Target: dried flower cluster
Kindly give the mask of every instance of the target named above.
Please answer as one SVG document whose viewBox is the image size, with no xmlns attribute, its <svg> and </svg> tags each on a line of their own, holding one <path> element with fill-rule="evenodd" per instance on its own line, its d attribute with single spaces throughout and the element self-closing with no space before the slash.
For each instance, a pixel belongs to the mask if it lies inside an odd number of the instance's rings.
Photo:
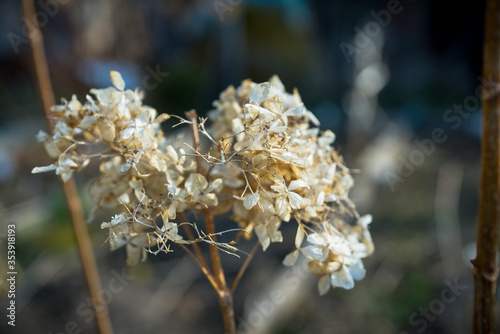
<svg viewBox="0 0 500 334">
<path fill-rule="evenodd" d="M 278 77 L 274 76 L 267 82 L 258 84 L 246 79 L 237 89 L 231 86 L 221 93 L 207 119 L 180 119 L 180 123 L 193 125 L 204 140 L 200 147 L 193 147 L 179 136 L 164 137 L 160 124 L 170 117 L 142 104 L 142 93 L 125 89 L 125 84 L 119 73 L 113 71 L 110 76 L 114 87 L 90 90 L 95 97 L 88 96 L 84 105 L 74 97 L 53 108 L 55 129 L 51 136 L 41 131 L 38 137 L 55 163 L 49 166 L 34 168 L 33 173 L 54 170 L 66 182 L 74 171 L 87 166 L 91 158 L 101 158 L 100 176 L 91 186 L 91 194 L 98 207 L 122 208 L 109 222 L 104 222 L 100 227 L 109 229 L 109 242 L 112 250 L 126 245 L 129 264 L 137 263 L 147 252 L 169 252 L 171 244 L 185 244 L 203 242 L 215 244 L 219 249 L 231 252 L 236 250 L 231 244 L 217 243 L 194 223 L 185 222 L 181 213 L 208 210 L 215 216 L 232 211 L 231 219 L 237 223 L 241 234 L 249 239 L 254 231 L 264 251 L 273 242 L 282 242 L 281 225 L 293 221 L 299 225 L 295 239 L 296 249 L 285 258 L 284 265 L 293 265 L 301 252 L 310 260 L 308 267 L 311 272 L 321 276 L 318 286 L 322 295 L 333 285 L 349 289 L 354 286 L 354 281 L 363 278 L 365 273 L 361 259 L 373 252 L 373 246 L 367 226 L 372 221 L 370 216 L 360 217 L 348 195 L 354 181 L 349 170 L 332 146 L 336 136 L 330 131 L 320 132 L 316 126 L 320 124 L 313 114 L 305 108 L 297 91 L 292 94 L 287 93 Z M 178 230 L 179 224 L 186 224 L 197 233 L 195 239 L 182 236 Z M 308 245 L 302 246 L 305 235 Z"/>
</svg>

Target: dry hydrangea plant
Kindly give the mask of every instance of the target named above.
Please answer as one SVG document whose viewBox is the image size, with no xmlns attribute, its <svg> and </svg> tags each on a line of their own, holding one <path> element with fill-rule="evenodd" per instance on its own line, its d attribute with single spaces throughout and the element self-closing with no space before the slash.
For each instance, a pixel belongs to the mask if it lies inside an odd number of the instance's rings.
<svg viewBox="0 0 500 334">
<path fill-rule="evenodd" d="M 231 86 L 221 93 L 207 119 L 199 118 L 192 112 L 178 124 L 189 124 L 194 140 L 194 144 L 176 133 L 165 137 L 159 124 L 173 116 L 157 113 L 155 109 L 142 104 L 143 95 L 140 91 L 125 90 L 125 84 L 119 72 L 111 71 L 111 81 L 114 86 L 104 89 L 92 89 L 83 104 L 74 96 L 51 109 L 56 130 L 51 134 L 40 132 L 38 137 L 55 162 L 48 166 L 34 168 L 33 173 L 53 170 L 66 182 L 74 171 L 86 167 L 92 158 L 101 159 L 99 178 L 90 186 L 91 196 L 99 207 L 116 208 L 117 214 L 100 227 L 109 230 L 109 243 L 112 250 L 125 246 L 130 266 L 143 259 L 147 253 L 170 252 L 172 244 L 183 246 L 204 242 L 215 246 L 218 250 L 233 253 L 237 251 L 233 244 L 216 242 L 216 236 L 226 231 L 210 231 L 184 219 L 184 212 L 193 211 L 216 216 L 229 212 L 241 235 L 249 239 L 255 233 L 264 251 L 273 242 L 282 242 L 281 224 L 296 224 L 295 249 L 284 260 L 284 265 L 293 265 L 301 253 L 310 260 L 308 267 L 310 272 L 321 276 L 318 285 L 320 294 L 326 293 L 331 286 L 349 289 L 366 274 L 361 259 L 374 252 L 368 226 L 372 216 L 360 217 L 348 195 L 354 181 L 341 156 L 331 147 L 336 135 L 330 131 L 319 131 L 317 118 L 305 107 L 297 90 L 289 95 L 277 75 L 260 85 L 247 79 L 237 88 Z"/>
</svg>

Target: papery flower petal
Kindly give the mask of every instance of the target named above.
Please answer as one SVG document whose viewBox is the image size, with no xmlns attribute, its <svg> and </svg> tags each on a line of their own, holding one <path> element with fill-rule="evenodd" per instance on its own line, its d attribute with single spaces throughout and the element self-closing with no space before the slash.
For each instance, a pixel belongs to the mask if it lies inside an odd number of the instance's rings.
<svg viewBox="0 0 500 334">
<path fill-rule="evenodd" d="M 349 188 L 350 190 L 354 184 L 354 181 L 351 175 L 350 174 L 346 174 L 341 180 L 341 183 L 344 189 L 345 188 L 348 192 Z"/>
<path fill-rule="evenodd" d="M 243 204 L 246 209 L 249 210 L 255 206 L 258 202 L 260 198 L 259 192 L 256 192 L 250 195 L 245 199 Z"/>
<path fill-rule="evenodd" d="M 295 264 L 298 258 L 299 254 L 299 250 L 298 249 L 288 254 L 284 259 L 282 263 L 286 266 L 291 266 Z"/>
<path fill-rule="evenodd" d="M 294 209 L 299 209 L 301 205 L 304 201 L 302 197 L 296 193 L 292 192 L 289 192 L 288 195 L 290 206 Z"/>
<path fill-rule="evenodd" d="M 340 287 L 345 289 L 348 290 L 352 289 L 354 286 L 354 282 L 353 278 L 349 272 L 350 271 L 343 268 L 331 274 L 331 285 L 335 287 Z"/>
<path fill-rule="evenodd" d="M 305 109 L 305 108 L 303 104 L 299 104 L 299 105 L 293 108 L 289 109 L 286 111 L 285 111 L 284 115 L 289 116 L 298 116 L 304 113 Z"/>
<path fill-rule="evenodd" d="M 108 228 L 124 223 L 127 219 L 124 214 L 119 214 L 121 215 L 116 215 L 112 217 L 111 221 L 109 223 L 105 222 L 104 221 L 101 225 L 101 229 Z"/>
<path fill-rule="evenodd" d="M 283 100 L 277 95 L 274 96 L 268 99 L 268 104 L 267 106 L 269 109 L 270 110 L 278 115 L 281 115 L 283 110 Z M 286 117 L 283 121 L 283 122 L 286 127 L 287 123 L 287 121 Z"/>
<path fill-rule="evenodd" d="M 39 131 L 36 137 L 38 142 L 42 143 L 43 142 L 48 138 L 48 134 L 42 130 L 39 130 Z"/>
<path fill-rule="evenodd" d="M 90 116 L 88 115 L 84 117 L 78 126 L 80 129 L 84 129 L 84 130 L 88 128 L 93 124 L 95 123 L 95 121 L 99 119 L 99 118 L 95 116 Z"/>
<path fill-rule="evenodd" d="M 255 228 L 255 232 L 264 251 L 267 249 L 270 244 L 270 239 L 267 233 L 267 229 L 265 225 L 261 224 L 262 225 L 257 225 Z"/>
<path fill-rule="evenodd" d="M 124 193 L 119 196 L 118 195 L 117 201 L 124 204 L 128 204 L 130 203 L 130 199 L 128 194 L 126 193 Z"/>
<path fill-rule="evenodd" d="M 287 190 L 286 186 L 283 184 L 275 184 L 270 186 L 275 192 L 280 193 L 285 193 Z"/>
<path fill-rule="evenodd" d="M 270 85 L 268 82 L 264 82 L 257 85 L 251 90 L 250 95 L 250 103 L 254 103 L 254 102 L 259 104 L 263 102 L 267 97 L 269 93 Z"/>
<path fill-rule="evenodd" d="M 318 206 L 322 206 L 325 200 L 325 192 L 323 191 L 321 191 L 318 195 L 316 199 L 315 205 Z"/>
<path fill-rule="evenodd" d="M 275 113 L 274 113 L 266 108 L 260 107 L 260 106 L 249 103 L 245 105 L 245 110 L 248 112 L 247 117 L 249 116 L 253 118 L 259 117 L 260 120 L 268 121 L 272 121 L 276 116 Z"/>
<path fill-rule="evenodd" d="M 116 71 L 110 71 L 110 78 L 112 83 L 118 90 L 123 91 L 125 87 L 125 83 L 120 73 Z"/>
<path fill-rule="evenodd" d="M 112 142 L 114 140 L 116 133 L 114 123 L 111 122 L 107 120 L 100 120 L 98 123 L 98 127 L 101 135 L 104 141 L 108 142 Z"/>
<path fill-rule="evenodd" d="M 170 119 L 170 115 L 165 113 L 163 113 L 159 115 L 154 119 L 154 123 L 161 123 L 169 119 Z"/>
<path fill-rule="evenodd" d="M 356 280 L 360 280 L 364 278 L 366 274 L 366 271 L 361 260 L 358 259 L 358 260 L 349 266 L 349 271 L 352 276 L 352 278 Z"/>
<path fill-rule="evenodd" d="M 276 89 L 280 92 L 285 92 L 285 88 L 283 84 L 278 75 L 274 74 L 270 79 L 269 81 L 272 87 Z"/>
<path fill-rule="evenodd" d="M 209 207 L 214 207 L 218 205 L 218 198 L 216 194 L 212 193 L 207 193 L 209 194 L 205 194 L 201 197 L 201 201 Z"/>
<path fill-rule="evenodd" d="M 284 220 L 284 216 L 285 218 L 288 214 L 288 209 L 287 202 L 285 197 L 278 197 L 275 202 L 276 212 L 280 218 Z"/>
<path fill-rule="evenodd" d="M 361 225 L 365 228 L 371 223 L 373 219 L 372 215 L 369 214 L 361 216 L 359 221 Z"/>
<path fill-rule="evenodd" d="M 158 171 L 162 172 L 166 172 L 167 168 L 167 163 L 164 159 L 164 156 L 161 154 L 155 154 L 151 157 L 150 162 L 151 166 L 155 167 Z"/>
<path fill-rule="evenodd" d="M 308 184 L 304 181 L 299 179 L 300 180 L 295 180 L 291 181 L 288 187 L 288 190 L 291 191 L 296 190 L 296 189 L 304 187 L 309 188 Z"/>
<path fill-rule="evenodd" d="M 305 235 L 304 230 L 299 224 L 298 227 L 295 239 L 295 247 L 299 249 L 303 242 L 304 237 Z"/>
<path fill-rule="evenodd" d="M 314 233 L 308 235 L 307 240 L 309 243 L 315 246 L 317 246 L 326 247 L 328 244 L 327 240 L 320 234 Z"/>
<path fill-rule="evenodd" d="M 56 170 L 56 174 L 61 176 L 61 178 L 64 182 L 68 181 L 71 177 L 74 169 L 76 169 L 78 166 L 74 161 L 69 158 L 63 159 L 65 160 L 60 161 L 58 165 Z"/>
<path fill-rule="evenodd" d="M 324 275 L 319 279 L 318 284 L 318 290 L 320 295 L 324 295 L 325 294 L 329 291 L 331 284 L 331 280 L 330 275 Z"/>
<path fill-rule="evenodd" d="M 222 179 L 220 178 L 213 180 L 205 191 L 208 192 L 212 192 L 219 193 L 221 190 L 224 184 Z"/>
<path fill-rule="evenodd" d="M 208 183 L 206 179 L 203 175 L 196 173 L 192 173 L 188 178 L 185 183 L 185 186 L 188 191 L 195 195 L 199 195 L 200 194 L 208 187 Z"/>
<path fill-rule="evenodd" d="M 288 127 L 284 125 L 281 124 L 283 124 L 281 120 L 276 120 L 278 121 L 273 122 L 270 127 L 269 130 L 271 132 L 278 133 L 282 133 L 288 130 Z"/>
<path fill-rule="evenodd" d="M 325 267 L 324 263 L 319 260 L 313 260 L 308 263 L 308 270 L 312 273 L 318 275 L 326 274 L 325 273 Z"/>
<path fill-rule="evenodd" d="M 330 145 L 334 142 L 336 137 L 335 135 L 332 131 L 328 130 L 326 130 L 321 137 L 318 138 L 318 144 L 323 147 L 329 146 Z"/>
<path fill-rule="evenodd" d="M 317 212 L 316 211 L 313 207 L 309 206 L 306 206 L 305 209 L 305 211 L 309 217 L 313 218 L 318 216 Z M 309 201 L 308 198 L 307 201 Z"/>
<path fill-rule="evenodd" d="M 54 164 L 51 164 L 51 165 L 39 167 L 34 167 L 31 172 L 33 174 L 46 172 L 56 170 L 57 168 L 58 167 Z"/>
<path fill-rule="evenodd" d="M 281 242 L 283 241 L 283 237 L 281 232 L 279 229 L 280 225 L 281 227 L 281 222 L 282 222 L 280 218 L 276 216 L 272 216 L 269 220 L 267 224 L 267 226 L 268 234 L 272 242 Z"/>
<path fill-rule="evenodd" d="M 323 257 L 323 253 L 322 249 L 315 246 L 308 246 L 301 249 L 303 255 L 311 259 L 319 259 Z"/>
</svg>

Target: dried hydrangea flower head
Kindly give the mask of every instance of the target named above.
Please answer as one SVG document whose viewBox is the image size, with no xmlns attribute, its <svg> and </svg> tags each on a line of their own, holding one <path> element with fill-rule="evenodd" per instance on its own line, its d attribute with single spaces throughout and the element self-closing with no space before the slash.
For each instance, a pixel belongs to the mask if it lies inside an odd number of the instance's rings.
<svg viewBox="0 0 500 334">
<path fill-rule="evenodd" d="M 231 86 L 221 93 L 207 119 L 201 118 L 199 123 L 194 123 L 199 134 L 206 139 L 202 150 L 172 136 L 165 137 L 159 124 L 170 117 L 142 104 L 142 93 L 125 89 L 125 84 L 118 72 L 111 72 L 112 87 L 100 90 L 94 89 L 82 105 L 75 97 L 52 109 L 56 124 L 54 133 L 50 135 L 41 132 L 38 137 L 56 162 L 49 166 L 35 168 L 33 172 L 55 170 L 65 182 L 71 177 L 73 171 L 85 167 L 91 158 L 102 158 L 99 177 L 91 186 L 92 196 L 99 207 L 115 207 L 121 211 L 101 227 L 109 230 L 109 240 L 112 250 L 126 245 L 129 264 L 137 263 L 148 252 L 171 252 L 170 245 L 203 242 L 213 243 L 212 238 L 192 223 L 181 221 L 178 216 L 183 212 L 209 210 L 214 216 L 232 211 L 231 219 L 237 223 L 242 235 L 249 239 L 254 232 L 265 251 L 272 242 L 282 242 L 281 224 L 298 224 L 295 240 L 296 249 L 285 258 L 284 265 L 293 265 L 301 253 L 309 259 L 308 271 L 321 276 L 318 287 L 322 295 L 333 285 L 349 289 L 366 274 L 361 259 L 373 253 L 373 245 L 368 228 L 372 216 L 360 217 L 348 195 L 354 180 L 339 154 L 331 147 L 336 137 L 330 130 L 320 132 L 318 119 L 304 106 L 298 91 L 288 94 L 277 75 L 260 85 L 247 79 L 237 88 Z M 187 224 L 196 231 L 198 238 L 190 239 L 178 234 L 179 223 Z M 229 244 L 217 243 L 218 248 L 232 253 L 235 248 Z M 99 152 L 85 154 L 86 148 L 100 149 Z M 193 124 L 193 120 L 181 119 L 180 124 Z M 305 237 L 308 245 L 303 246 Z"/>
</svg>

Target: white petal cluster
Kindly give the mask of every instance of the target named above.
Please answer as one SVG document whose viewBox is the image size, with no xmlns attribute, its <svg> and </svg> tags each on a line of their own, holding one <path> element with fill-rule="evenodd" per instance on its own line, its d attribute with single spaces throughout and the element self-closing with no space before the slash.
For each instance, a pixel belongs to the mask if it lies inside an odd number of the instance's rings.
<svg viewBox="0 0 500 334">
<path fill-rule="evenodd" d="M 213 124 L 212 137 L 220 141 L 224 149 L 218 158 L 224 162 L 232 157 L 231 168 L 240 171 L 240 186 L 232 186 L 242 200 L 233 204 L 233 218 L 246 232 L 248 237 L 253 230 L 265 251 L 271 242 L 279 242 L 283 239 L 279 229 L 282 223 L 295 220 L 299 225 L 296 241 L 297 250 L 291 253 L 284 261 L 287 265 L 294 264 L 300 250 L 310 259 L 309 270 L 315 274 L 322 275 L 320 292 L 325 293 L 330 285 L 351 289 L 355 279 L 360 279 L 365 275 L 361 259 L 373 252 L 373 246 L 365 218 L 360 217 L 348 195 L 354 183 L 348 168 L 332 146 L 336 135 L 330 131 L 320 132 L 317 127 L 310 127 L 311 123 L 316 126 L 320 123 L 304 105 L 296 89 L 292 95 L 286 92 L 283 85 L 277 76 L 273 76 L 268 82 L 257 84 L 246 79 L 239 88 L 230 87 L 221 93 L 219 100 L 213 103 L 216 109 L 209 114 Z M 301 249 L 302 238 L 306 233 L 310 246 Z M 341 218 L 354 217 L 354 223 L 348 223 Z M 232 179 L 230 184 L 239 184 Z M 324 284 L 327 275 L 329 284 Z"/>
<path fill-rule="evenodd" d="M 202 119 L 195 125 L 200 136 L 205 141 L 198 148 L 174 135 L 164 136 L 159 124 L 170 117 L 166 114 L 159 115 L 153 108 L 142 105 L 142 92 L 125 90 L 125 83 L 119 73 L 111 72 L 112 88 L 90 90 L 94 97 L 88 96 L 82 105 L 75 96 L 52 109 L 55 125 L 52 135 L 40 132 L 37 137 L 55 160 L 54 164 L 33 169 L 34 173 L 54 170 L 66 182 L 73 172 L 86 166 L 93 157 L 101 159 L 100 176 L 91 186 L 91 196 L 99 207 L 120 208 L 120 212 L 100 227 L 109 229 L 109 240 L 112 250 L 126 245 L 129 264 L 136 263 L 148 252 L 171 251 L 170 243 L 180 244 L 211 239 L 198 226 L 181 220 L 185 211 L 202 212 L 208 209 L 214 216 L 231 212 L 231 219 L 238 224 L 242 236 L 249 238 L 255 233 L 264 251 L 273 242 L 282 242 L 281 224 L 297 222 L 296 249 L 286 257 L 284 264 L 293 265 L 301 251 L 309 260 L 309 271 L 320 276 L 319 290 L 323 295 L 331 285 L 349 289 L 365 275 L 361 259 L 372 253 L 373 246 L 368 228 L 370 216 L 360 217 L 348 196 L 354 181 L 340 155 L 332 147 L 336 135 L 329 130 L 320 132 L 317 118 L 305 107 L 297 90 L 290 94 L 276 75 L 263 84 L 246 80 L 237 88 L 230 86 L 221 93 L 207 119 Z M 196 240 L 189 240 L 178 233 L 179 224 L 187 224 L 198 233 Z M 181 119 L 181 123 L 193 124 L 192 120 Z M 301 247 L 306 235 L 309 246 Z"/>
<path fill-rule="evenodd" d="M 352 233 L 346 236 L 334 227 L 328 222 L 324 222 L 321 226 L 321 232 L 309 234 L 307 238 L 309 245 L 301 249 L 302 253 L 311 260 L 308 264 L 308 268 L 312 273 L 323 276 L 319 279 L 318 287 L 320 294 L 324 294 L 329 290 L 330 286 L 351 289 L 354 287 L 354 280 L 359 280 L 365 277 L 365 270 L 363 265 L 361 259 L 369 255 L 371 251 L 369 242 L 363 236 Z M 371 219 L 371 216 L 367 216 L 360 219 Z"/>
</svg>

